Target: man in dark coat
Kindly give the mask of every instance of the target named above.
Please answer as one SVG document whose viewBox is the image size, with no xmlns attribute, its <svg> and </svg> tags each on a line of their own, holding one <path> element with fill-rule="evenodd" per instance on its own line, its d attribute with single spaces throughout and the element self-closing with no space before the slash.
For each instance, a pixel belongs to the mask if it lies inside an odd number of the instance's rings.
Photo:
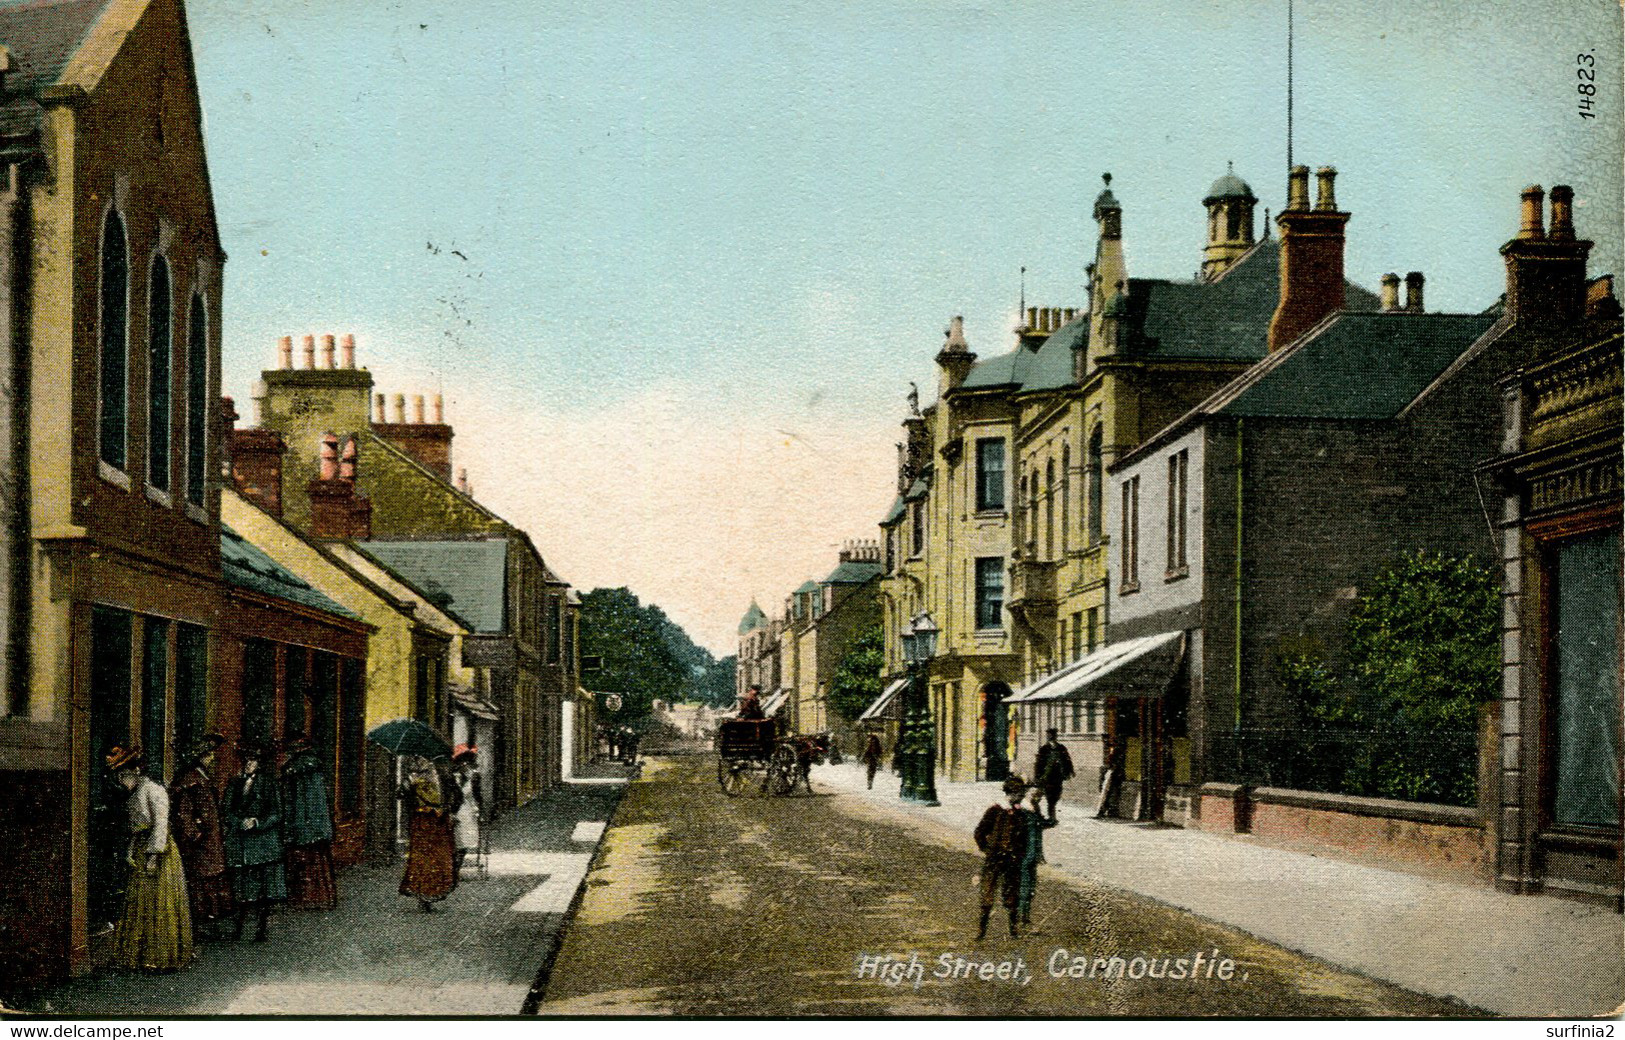
<svg viewBox="0 0 1625 1040">
<path fill-rule="evenodd" d="M 227 864 L 232 872 L 233 891 L 239 908 L 234 937 L 240 939 L 248 912 L 252 909 L 257 915 L 256 942 L 266 941 L 269 911 L 272 904 L 286 899 L 287 893 L 283 864 L 282 819 L 281 799 L 276 779 L 260 769 L 265 754 L 259 747 L 247 746 L 242 749 L 243 771 L 229 783 L 221 808 L 225 825 L 224 842 Z"/>
<path fill-rule="evenodd" d="M 1008 805 L 994 804 L 987 809 L 974 831 L 975 842 L 985 858 L 979 877 L 980 918 L 977 940 L 985 937 L 996 895 L 1002 887 L 1002 900 L 1009 913 L 1009 936 L 1017 937 L 1021 864 L 1026 850 L 1027 825 L 1020 807 L 1029 785 L 1021 777 L 1013 775 L 1004 781 L 1003 790 L 1009 801 Z"/>
<path fill-rule="evenodd" d="M 188 768 L 175 780 L 170 792 L 171 830 L 184 866 L 194 928 L 201 930 L 205 923 L 212 931 L 231 910 L 233 901 L 226 865 L 220 809 L 213 771 L 217 751 L 226 741 L 218 734 L 208 734 L 190 751 Z"/>
<path fill-rule="evenodd" d="M 1124 763 L 1124 749 L 1120 739 L 1112 738 L 1107 741 L 1103 754 L 1104 764 L 1104 771 L 1101 782 L 1101 794 L 1095 817 L 1099 820 L 1117 815 L 1123 779 Z"/>
<path fill-rule="evenodd" d="M 1042 790 L 1047 804 L 1047 813 L 1050 821 L 1056 821 L 1056 805 L 1061 796 L 1063 783 L 1074 777 L 1074 767 L 1067 748 L 1059 742 L 1057 729 L 1051 727 L 1047 732 L 1047 742 L 1038 749 L 1034 772 L 1034 784 Z"/>
<path fill-rule="evenodd" d="M 741 703 L 737 717 L 741 720 L 761 720 L 765 717 L 760 700 L 760 687 L 756 685 L 751 685 Z"/>
</svg>

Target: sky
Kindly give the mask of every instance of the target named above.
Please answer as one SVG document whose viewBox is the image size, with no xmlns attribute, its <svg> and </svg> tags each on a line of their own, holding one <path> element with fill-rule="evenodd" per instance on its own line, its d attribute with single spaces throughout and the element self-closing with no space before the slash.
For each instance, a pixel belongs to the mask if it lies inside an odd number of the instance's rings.
<svg viewBox="0 0 1625 1040">
<path fill-rule="evenodd" d="M 1094 0 L 633 3 L 626 0 L 191 0 L 189 7 L 211 174 L 225 247 L 224 389 L 242 404 L 282 335 L 352 333 L 381 393 L 445 393 L 456 458 L 482 501 L 530 533 L 552 568 L 582 589 L 625 585 L 669 614 L 719 657 L 735 650 L 735 626 L 753 598 L 772 612 L 800 582 L 828 574 L 844 541 L 873 537 L 895 493 L 895 450 L 910 380 L 933 397 L 935 355 L 950 317 L 962 313 L 971 347 L 985 358 L 1011 350 L 1023 265 L 1030 304 L 1079 307 L 1096 233 L 1088 212 L 1106 171 L 1121 205 L 1130 275 L 1189 279 L 1200 263 L 1206 187 L 1231 163 L 1269 209 L 1280 211 L 1286 170 L 1286 0 Z M 1482 311 L 1505 287 L 1498 247 L 1516 231 L 1518 192 L 1527 183 L 1574 185 L 1578 231 L 1595 240 L 1592 274 L 1621 270 L 1621 17 L 1615 0 L 1418 2 L 1295 0 L 1293 161 L 1339 168 L 1338 201 L 1349 212 L 1347 276 L 1373 289 L 1384 271 L 1424 271 L 1429 309 Z M 1579 53 L 1596 55 L 1599 119 L 1579 116 Z"/>
</svg>

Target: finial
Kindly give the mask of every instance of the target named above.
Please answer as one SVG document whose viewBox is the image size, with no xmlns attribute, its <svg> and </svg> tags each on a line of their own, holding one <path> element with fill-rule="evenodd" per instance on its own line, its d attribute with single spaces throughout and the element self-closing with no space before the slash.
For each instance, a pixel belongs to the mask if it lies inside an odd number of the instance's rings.
<svg viewBox="0 0 1625 1040">
<path fill-rule="evenodd" d="M 1025 312 L 1025 292 L 1024 287 L 1026 266 L 1020 266 L 1020 293 L 1018 310 L 1018 314 Z"/>
<path fill-rule="evenodd" d="M 1233 161 L 1227 159 L 1227 174 L 1233 174 Z"/>
<path fill-rule="evenodd" d="M 1111 182 L 1112 176 L 1108 171 L 1102 175 L 1103 177 L 1103 181 L 1108 188 Z"/>
</svg>

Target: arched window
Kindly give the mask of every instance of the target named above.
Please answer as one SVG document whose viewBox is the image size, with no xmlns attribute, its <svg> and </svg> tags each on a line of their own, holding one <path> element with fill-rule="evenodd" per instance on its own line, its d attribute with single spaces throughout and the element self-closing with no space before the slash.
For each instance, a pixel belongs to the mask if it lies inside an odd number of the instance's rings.
<svg viewBox="0 0 1625 1040">
<path fill-rule="evenodd" d="M 168 263 L 161 255 L 152 260 L 149 282 L 148 331 L 148 437 L 147 483 L 154 489 L 168 492 L 171 484 L 171 408 L 173 351 L 171 282 Z"/>
<path fill-rule="evenodd" d="M 1054 559 L 1054 529 L 1056 488 L 1055 481 L 1055 461 L 1051 459 L 1047 463 L 1044 493 L 1045 527 L 1045 559 Z"/>
<path fill-rule="evenodd" d="M 1088 503 L 1087 508 L 1087 531 L 1090 546 L 1098 544 L 1102 538 L 1102 515 L 1103 463 L 1102 455 L 1103 435 L 1102 427 L 1096 426 L 1089 438 L 1087 463 L 1088 467 L 1087 482 Z"/>
<path fill-rule="evenodd" d="M 1070 537 L 1069 525 L 1070 511 L 1070 444 L 1064 444 L 1062 454 L 1060 492 L 1061 496 L 1059 529 L 1061 538 L 1061 551 L 1064 556 L 1069 549 Z"/>
<path fill-rule="evenodd" d="M 128 250 L 123 222 L 116 211 L 110 211 L 105 222 L 102 239 L 99 347 L 99 456 L 102 462 L 118 470 L 125 469 L 127 457 L 128 264 Z"/>
<path fill-rule="evenodd" d="M 208 423 L 208 328 L 205 300 L 201 294 L 194 294 L 191 300 L 187 344 L 187 467 L 186 476 L 188 501 L 200 507 L 205 505 Z"/>
</svg>

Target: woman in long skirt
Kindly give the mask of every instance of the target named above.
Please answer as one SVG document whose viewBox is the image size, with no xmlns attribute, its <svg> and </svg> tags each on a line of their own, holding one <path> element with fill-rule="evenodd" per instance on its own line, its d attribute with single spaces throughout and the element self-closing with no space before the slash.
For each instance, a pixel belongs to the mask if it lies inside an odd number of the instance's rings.
<svg viewBox="0 0 1625 1040">
<path fill-rule="evenodd" d="M 433 764 L 422 758 L 414 763 L 408 780 L 398 792 L 408 817 L 408 847 L 406 869 L 399 887 L 400 894 L 416 897 L 422 912 L 432 912 L 435 903 L 445 898 L 455 886 L 451 796 Z"/>
<path fill-rule="evenodd" d="M 270 906 L 287 898 L 283 858 L 281 798 L 275 778 L 268 775 L 260 768 L 264 760 L 263 750 L 249 745 L 242 750 L 243 771 L 228 786 L 222 809 L 225 826 L 225 847 L 238 909 L 234 937 L 240 940 L 249 910 L 255 912 L 257 924 L 254 940 L 259 943 L 267 940 Z"/>
<path fill-rule="evenodd" d="M 219 734 L 207 734 L 189 754 L 190 765 L 174 783 L 170 791 L 172 835 L 178 846 L 184 866 L 194 932 L 201 933 L 215 927 L 232 912 L 233 902 L 224 849 L 221 817 L 213 772 L 218 748 L 225 743 Z"/>
<path fill-rule="evenodd" d="M 454 751 L 452 780 L 458 792 L 457 805 L 453 818 L 453 832 L 455 849 L 454 870 L 454 882 L 460 883 L 462 867 L 470 851 L 477 856 L 481 845 L 483 821 L 483 796 L 480 775 L 477 768 L 478 747 L 460 744 Z"/>
<path fill-rule="evenodd" d="M 320 762 L 307 740 L 301 737 L 293 742 L 282 771 L 285 804 L 289 905 L 296 908 L 326 910 L 336 908 L 337 894 L 331 851 L 333 832 L 331 811 L 326 782 Z"/>
<path fill-rule="evenodd" d="M 141 750 L 115 747 L 105 760 L 120 786 L 129 792 L 128 806 L 131 835 L 127 858 L 130 871 L 122 916 L 117 926 L 114 941 L 114 964 L 125 968 L 150 971 L 173 971 L 185 966 L 193 957 L 193 939 L 183 864 L 170 832 L 168 795 L 163 786 L 143 775 Z"/>
</svg>

